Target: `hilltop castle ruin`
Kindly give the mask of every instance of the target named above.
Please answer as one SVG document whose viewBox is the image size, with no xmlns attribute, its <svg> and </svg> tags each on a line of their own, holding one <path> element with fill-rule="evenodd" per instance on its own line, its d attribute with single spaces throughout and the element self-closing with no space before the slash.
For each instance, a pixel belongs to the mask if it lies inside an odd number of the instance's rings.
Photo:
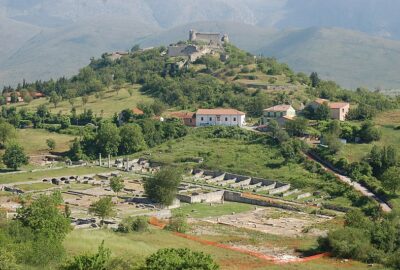
<svg viewBox="0 0 400 270">
<path fill-rule="evenodd" d="M 220 46 L 224 43 L 228 43 L 229 42 L 229 38 L 227 34 L 222 35 L 222 37 L 220 33 L 217 33 L 197 32 L 197 31 L 192 29 L 189 33 L 189 41 L 194 42 L 202 42 L 206 43 L 210 45 L 216 45 Z"/>
<path fill-rule="evenodd" d="M 229 38 L 227 34 L 222 35 L 219 33 L 214 33 L 198 32 L 194 30 L 190 30 L 189 35 L 189 39 L 187 43 L 183 43 L 173 44 L 168 47 L 168 57 L 187 57 L 189 62 L 193 62 L 204 55 L 216 52 L 224 53 L 223 43 L 224 44 L 229 42 Z"/>
</svg>

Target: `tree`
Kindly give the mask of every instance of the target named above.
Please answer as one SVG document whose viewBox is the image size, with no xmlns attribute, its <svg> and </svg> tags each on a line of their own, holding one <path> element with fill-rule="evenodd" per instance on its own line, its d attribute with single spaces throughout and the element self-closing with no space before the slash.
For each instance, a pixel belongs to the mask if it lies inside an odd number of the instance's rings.
<svg viewBox="0 0 400 270">
<path fill-rule="evenodd" d="M 118 152 L 118 150 L 121 139 L 119 132 L 119 130 L 115 124 L 108 122 L 103 122 L 98 130 L 96 137 L 96 143 L 97 151 L 102 153 L 102 154 L 106 156 L 109 155 L 116 155 Z"/>
<path fill-rule="evenodd" d="M 83 96 L 81 97 L 83 98 L 81 98 L 83 106 L 84 106 L 88 103 L 89 99 L 89 96 L 85 95 Z"/>
<path fill-rule="evenodd" d="M 363 123 L 359 132 L 358 135 L 360 137 L 361 141 L 365 143 L 369 143 L 373 141 L 379 141 L 381 137 L 381 133 L 378 128 L 374 126 L 374 125 L 371 121 L 367 121 Z"/>
<path fill-rule="evenodd" d="M 315 119 L 320 120 L 326 120 L 330 119 L 330 108 L 327 102 L 324 102 L 324 103 L 320 105 L 315 109 L 315 113 L 314 115 Z"/>
<path fill-rule="evenodd" d="M 27 165 L 29 159 L 26 155 L 22 146 L 21 146 L 16 143 L 12 143 L 6 146 L 5 154 L 3 156 L 3 161 L 5 165 L 9 168 L 16 170 L 21 166 L 23 165 Z"/>
<path fill-rule="evenodd" d="M 320 80 L 317 72 L 312 72 L 310 76 L 311 84 L 312 87 L 317 87 L 320 82 Z"/>
<path fill-rule="evenodd" d="M 48 116 L 49 115 L 49 111 L 46 105 L 42 104 L 37 107 L 36 113 L 39 117 L 43 119 L 44 118 Z"/>
<path fill-rule="evenodd" d="M 8 123 L 3 120 L 0 120 L 0 147 L 5 147 L 6 143 L 10 141 L 11 140 L 16 138 L 16 131 L 14 126 Z"/>
<path fill-rule="evenodd" d="M 46 140 L 46 143 L 50 150 L 54 150 L 56 146 L 56 143 L 54 139 L 53 139 L 50 138 Z"/>
<path fill-rule="evenodd" d="M 124 155 L 131 154 L 145 149 L 146 147 L 146 143 L 141 129 L 139 125 L 133 124 L 128 124 L 121 127 L 120 130 L 121 143 L 119 147 L 119 152 Z"/>
<path fill-rule="evenodd" d="M 176 196 L 178 186 L 179 186 L 182 179 L 182 175 L 179 169 L 173 168 L 164 168 L 153 176 L 147 179 L 144 185 L 145 192 L 150 199 L 157 203 L 167 206 L 171 205 Z"/>
<path fill-rule="evenodd" d="M 302 157 L 302 153 L 306 147 L 306 145 L 301 140 L 297 139 L 291 139 L 281 144 L 281 154 L 285 160 L 285 163 L 289 163 L 296 162 Z"/>
<path fill-rule="evenodd" d="M 304 118 L 300 117 L 297 118 L 291 121 L 287 121 L 285 125 L 286 130 L 289 135 L 292 136 L 297 136 L 299 137 L 304 136 L 305 131 L 306 132 L 308 125 L 308 120 Z"/>
<path fill-rule="evenodd" d="M 110 187 L 113 191 L 113 192 L 117 193 L 117 197 L 119 192 L 124 189 L 124 185 L 125 187 L 123 179 L 120 177 L 112 177 L 110 180 Z"/>
<path fill-rule="evenodd" d="M 382 179 L 383 187 L 388 190 L 392 192 L 394 195 L 400 188 L 400 168 L 398 167 L 392 167 L 386 170 L 386 172 L 382 175 Z"/>
<path fill-rule="evenodd" d="M 26 227 L 30 228 L 36 235 L 45 236 L 49 239 L 56 239 L 60 244 L 71 229 L 70 224 L 70 220 L 64 216 L 59 207 L 62 203 L 61 192 L 56 192 L 48 196 L 43 194 L 30 205 L 24 205 L 18 209 L 16 220 Z"/>
<path fill-rule="evenodd" d="M 65 265 L 60 268 L 63 270 L 104 270 L 109 269 L 108 266 L 111 256 L 111 250 L 104 247 L 104 240 L 99 247 L 97 253 L 90 255 L 89 254 L 83 255 L 75 256 L 72 261 L 69 262 Z"/>
<path fill-rule="evenodd" d="M 129 87 L 127 90 L 129 94 L 129 96 L 131 96 L 132 97 L 134 92 L 133 88 Z"/>
<path fill-rule="evenodd" d="M 140 50 L 140 45 L 138 44 L 136 44 L 132 47 L 131 52 L 136 52 Z"/>
<path fill-rule="evenodd" d="M 72 108 L 74 107 L 75 102 L 75 98 L 72 98 L 72 97 L 68 99 L 68 101 Z"/>
<path fill-rule="evenodd" d="M 368 234 L 365 230 L 354 228 L 347 227 L 347 228 L 337 230 L 329 233 L 328 236 L 328 245 L 332 251 L 333 255 L 342 258 L 352 258 L 361 260 L 365 260 L 367 257 L 368 251 L 371 250 L 370 238 Z"/>
<path fill-rule="evenodd" d="M 195 252 L 188 249 L 177 249 L 171 248 L 167 249 L 161 249 L 146 259 L 144 270 L 172 270 L 185 269 L 208 270 L 218 270 L 219 266 L 214 262 L 210 255 L 207 255 L 202 252 Z"/>
<path fill-rule="evenodd" d="M 70 127 L 71 126 L 71 122 L 70 117 L 66 115 L 62 115 L 59 120 L 61 125 L 62 130 L 63 129 L 66 129 Z"/>
<path fill-rule="evenodd" d="M 101 218 L 101 224 L 103 224 L 104 219 L 113 215 L 114 213 L 113 209 L 114 207 L 111 197 L 104 197 L 102 198 L 90 205 L 89 209 L 89 213 L 92 213 Z"/>
<path fill-rule="evenodd" d="M 322 137 L 322 142 L 326 145 L 327 145 L 329 149 L 332 153 L 336 153 L 339 152 L 342 147 L 343 144 L 342 143 L 337 135 L 332 133 L 324 133 Z"/>
<path fill-rule="evenodd" d="M 56 108 L 59 103 L 60 101 L 61 103 L 61 97 L 54 91 L 53 90 L 50 94 L 50 103 L 53 103 L 55 108 Z"/>
</svg>

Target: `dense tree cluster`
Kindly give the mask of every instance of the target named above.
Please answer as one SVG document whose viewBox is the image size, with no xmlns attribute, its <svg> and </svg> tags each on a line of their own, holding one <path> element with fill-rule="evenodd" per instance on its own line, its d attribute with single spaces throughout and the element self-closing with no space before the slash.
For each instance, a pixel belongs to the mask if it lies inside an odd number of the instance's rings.
<svg viewBox="0 0 400 270">
<path fill-rule="evenodd" d="M 126 155 L 135 153 L 149 147 L 153 147 L 166 141 L 167 140 L 182 137 L 188 133 L 187 128 L 180 121 L 170 120 L 162 122 L 150 119 L 144 119 L 135 123 L 128 123 L 119 127 L 114 123 L 107 121 L 102 121 L 96 129 L 89 127 L 83 128 L 81 139 L 76 139 L 72 144 L 69 152 L 69 156 L 72 160 L 91 159 L 96 159 L 100 153 L 104 156 L 113 155 Z"/>
<path fill-rule="evenodd" d="M 373 219 L 368 218 L 359 210 L 352 210 L 345 216 L 345 227 L 331 232 L 326 237 L 319 240 L 321 247 L 330 251 L 337 257 L 355 259 L 370 263 L 381 263 L 386 265 L 395 269 L 399 269 L 400 265 L 399 258 L 400 240 L 400 236 L 399 232 L 400 226 L 398 213 L 394 213 L 384 216 L 377 216 Z"/>
<path fill-rule="evenodd" d="M 64 255 L 64 249 L 62 243 L 67 234 L 70 230 L 70 221 L 64 214 L 60 207 L 62 200 L 60 193 L 55 193 L 49 196 L 42 195 L 34 201 L 29 203 L 27 202 L 18 210 L 18 214 L 15 220 L 0 224 L 0 241 L 1 245 L 0 252 L 0 265 L 6 269 L 17 269 L 15 268 L 7 268 L 1 264 L 13 265 L 17 263 L 22 264 L 40 266 L 44 266 L 51 262 L 59 260 Z"/>
</svg>

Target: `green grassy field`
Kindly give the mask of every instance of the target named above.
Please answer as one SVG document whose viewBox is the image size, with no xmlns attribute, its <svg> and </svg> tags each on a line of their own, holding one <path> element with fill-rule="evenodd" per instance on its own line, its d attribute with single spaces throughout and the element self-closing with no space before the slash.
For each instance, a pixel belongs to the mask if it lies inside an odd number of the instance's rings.
<svg viewBox="0 0 400 270">
<path fill-rule="evenodd" d="M 21 173 L 13 174 L 0 174 L 0 184 L 15 183 L 29 181 L 39 180 L 44 178 L 73 175 L 80 175 L 100 173 L 112 171 L 108 168 L 92 167 L 76 167 L 74 168 L 66 168 L 51 170 L 32 172 Z"/>
<path fill-rule="evenodd" d="M 50 183 L 35 183 L 33 184 L 25 184 L 17 185 L 16 187 L 24 191 L 38 191 L 48 189 L 54 187 L 56 187 Z"/>
<path fill-rule="evenodd" d="M 242 141 L 229 139 L 214 139 L 206 138 L 201 133 L 202 129 L 196 129 L 189 136 L 168 142 L 156 147 L 137 154 L 134 157 L 142 157 L 147 153 L 152 160 L 167 163 L 181 163 L 182 160 L 189 157 L 204 157 L 204 163 L 201 165 L 210 169 L 221 170 L 239 174 L 278 180 L 290 183 L 303 188 L 307 187 L 311 189 L 319 181 L 319 176 L 305 170 L 302 166 L 297 164 L 283 165 L 283 159 L 278 152 L 278 149 L 266 145 L 258 144 L 253 144 Z M 192 164 L 194 167 L 200 165 Z"/>
<path fill-rule="evenodd" d="M 382 134 L 382 137 L 380 141 L 375 142 L 368 144 L 346 144 L 343 148 L 339 153 L 340 157 L 345 157 L 351 162 L 359 161 L 369 153 L 374 145 L 380 146 L 380 147 L 392 145 L 400 152 L 400 130 L 395 130 L 396 127 L 400 126 L 400 110 L 396 110 L 394 111 L 390 111 L 379 114 L 373 121 L 378 127 Z"/>
<path fill-rule="evenodd" d="M 273 265 L 269 262 L 254 258 L 240 253 L 211 246 L 206 246 L 193 241 L 178 237 L 169 232 L 156 229 L 152 229 L 150 232 L 146 233 L 117 234 L 106 230 L 75 230 L 68 235 L 64 243 L 68 255 L 75 255 L 87 252 L 94 252 L 104 239 L 105 246 L 111 249 L 113 256 L 121 257 L 135 262 L 139 262 L 143 261 L 145 257 L 155 252 L 161 248 L 182 248 L 186 247 L 196 251 L 201 251 L 211 255 L 221 265 L 221 269 L 228 270 L 257 269 L 262 270 L 266 269 L 281 270 L 292 270 L 296 269 L 301 270 L 331 270 L 344 268 L 354 270 L 372 269 L 364 264 L 350 261 L 342 263 L 337 260 L 328 258 L 306 263 L 296 264 Z M 382 268 L 371 268 L 374 269 L 384 269 Z"/>
<path fill-rule="evenodd" d="M 125 85 L 118 93 L 113 90 L 107 91 L 102 99 L 97 99 L 94 95 L 90 95 L 88 103 L 84 106 L 83 106 L 81 98 L 76 98 L 74 105 L 76 107 L 77 113 L 81 113 L 85 109 L 92 109 L 94 113 L 99 116 L 107 117 L 111 117 L 122 110 L 136 107 L 138 103 L 145 102 L 151 102 L 152 98 L 148 96 L 144 95 L 140 93 L 138 85 Z M 37 99 L 28 104 L 21 104 L 15 105 L 19 108 L 26 108 L 29 110 L 35 110 L 39 105 L 43 104 L 47 105 L 51 112 L 56 113 L 60 112 L 65 114 L 66 113 L 70 113 L 72 107 L 68 100 L 61 101 L 55 109 L 54 105 L 49 103 L 48 99 L 44 98 L 40 98 L 42 99 Z M 129 95 L 128 88 L 132 88 L 133 92 L 132 96 Z"/>
<path fill-rule="evenodd" d="M 214 204 L 211 206 L 208 204 L 185 204 L 178 208 L 173 210 L 173 213 L 181 213 L 189 217 L 194 218 L 198 218 L 211 217 L 225 215 L 235 213 L 247 212 L 255 208 L 249 204 L 245 204 L 229 202 L 224 202 L 224 204 Z"/>
<path fill-rule="evenodd" d="M 71 141 L 75 138 L 74 136 L 50 132 L 40 129 L 17 129 L 17 139 L 18 143 L 24 147 L 25 152 L 29 155 L 38 155 L 50 153 L 46 141 L 47 139 L 51 139 L 55 140 L 56 144 L 56 148 L 51 151 L 58 152 L 64 152 L 68 150 Z"/>
</svg>

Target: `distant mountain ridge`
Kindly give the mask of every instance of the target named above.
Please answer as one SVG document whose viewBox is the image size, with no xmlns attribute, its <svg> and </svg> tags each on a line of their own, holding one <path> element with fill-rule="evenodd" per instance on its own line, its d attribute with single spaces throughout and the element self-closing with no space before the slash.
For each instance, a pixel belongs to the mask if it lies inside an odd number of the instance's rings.
<svg viewBox="0 0 400 270">
<path fill-rule="evenodd" d="M 400 1 L 394 0 L 197 0 L 50 0 L 0 0 L 0 40 L 7 40 L 0 45 L 0 86 L 19 82 L 24 78 L 28 80 L 47 79 L 76 73 L 80 67 L 86 65 L 91 57 L 98 57 L 106 51 L 127 50 L 137 42 L 143 47 L 166 44 L 187 38 L 187 32 L 191 27 L 203 31 L 217 31 L 229 34 L 234 44 L 255 54 L 275 57 L 290 64 L 297 71 L 317 71 L 325 78 L 334 79 L 344 86 L 353 88 L 363 85 L 373 88 L 400 88 L 400 82 L 397 75 L 400 71 L 398 64 L 399 57 L 400 19 L 396 12 L 400 9 Z M 377 35 L 393 39 L 377 38 Z"/>
</svg>

